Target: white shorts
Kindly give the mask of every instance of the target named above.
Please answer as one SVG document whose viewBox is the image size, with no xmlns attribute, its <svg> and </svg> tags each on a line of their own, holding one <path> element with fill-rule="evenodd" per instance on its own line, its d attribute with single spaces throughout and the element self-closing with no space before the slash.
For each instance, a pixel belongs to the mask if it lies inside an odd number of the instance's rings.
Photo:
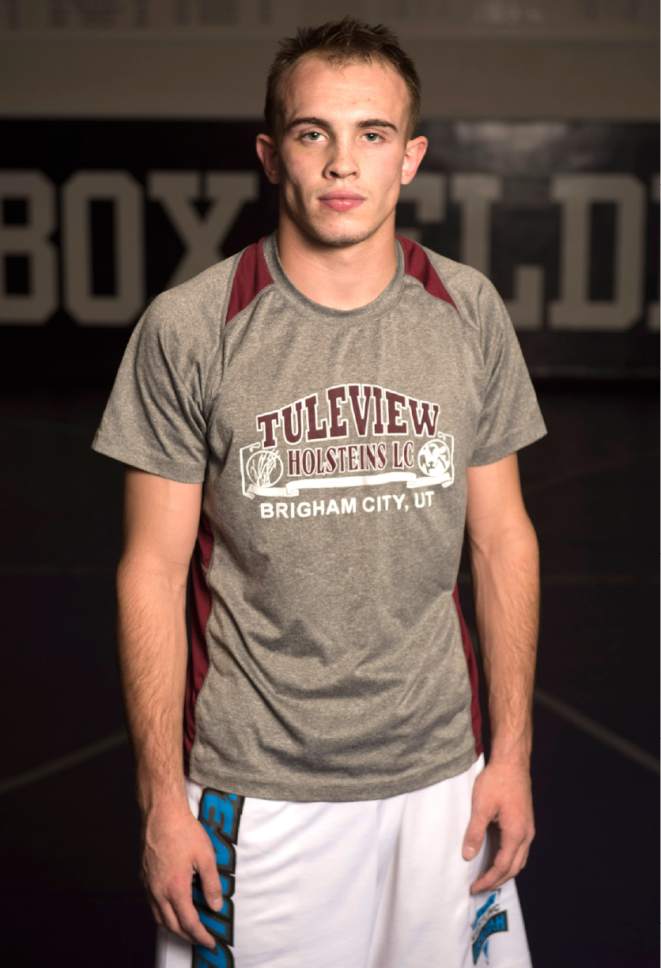
<svg viewBox="0 0 661 968">
<path fill-rule="evenodd" d="M 218 940 L 215 951 L 189 944 L 162 927 L 157 930 L 156 968 L 475 968 L 530 968 L 531 962 L 514 879 L 495 890 L 471 895 L 468 886 L 490 865 L 496 844 L 487 836 L 476 858 L 465 862 L 460 851 L 470 815 L 472 785 L 485 763 L 481 754 L 471 768 L 457 776 L 405 794 L 377 800 L 341 802 L 287 802 L 219 793 L 187 780 L 190 809 L 205 825 L 215 847 L 224 900 L 223 910 L 217 914 L 206 908 L 197 888 L 193 891 L 202 922 Z"/>
</svg>

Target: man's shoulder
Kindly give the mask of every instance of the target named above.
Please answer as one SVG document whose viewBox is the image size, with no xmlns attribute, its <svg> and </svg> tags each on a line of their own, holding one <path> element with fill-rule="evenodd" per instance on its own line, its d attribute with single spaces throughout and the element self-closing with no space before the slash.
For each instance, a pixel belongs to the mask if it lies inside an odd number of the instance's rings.
<svg viewBox="0 0 661 968">
<path fill-rule="evenodd" d="M 479 328 L 479 319 L 486 306 L 499 299 L 497 291 L 491 280 L 480 270 L 470 265 L 451 258 L 419 242 L 397 236 L 404 245 L 406 259 L 407 273 L 415 278 L 428 292 L 452 304 L 464 321 Z"/>
<path fill-rule="evenodd" d="M 213 264 L 182 282 L 163 290 L 154 297 L 145 311 L 146 325 L 175 338 L 204 342 L 204 337 L 218 338 L 226 323 L 258 293 L 271 280 L 265 265 L 261 245 L 261 239 Z"/>
<path fill-rule="evenodd" d="M 400 236 L 400 240 L 408 244 L 409 251 L 413 254 L 417 250 L 418 257 L 425 257 L 444 285 L 460 290 L 467 293 L 474 292 L 476 295 L 483 286 L 489 287 L 493 285 L 486 275 L 478 269 L 470 265 L 451 258 L 419 242 Z"/>
<path fill-rule="evenodd" d="M 179 314 L 192 312 L 198 315 L 200 311 L 211 312 L 220 310 L 229 297 L 233 277 L 240 259 L 245 249 L 218 261 L 185 280 L 161 291 L 153 299 L 151 305 L 165 313 L 169 311 Z"/>
</svg>

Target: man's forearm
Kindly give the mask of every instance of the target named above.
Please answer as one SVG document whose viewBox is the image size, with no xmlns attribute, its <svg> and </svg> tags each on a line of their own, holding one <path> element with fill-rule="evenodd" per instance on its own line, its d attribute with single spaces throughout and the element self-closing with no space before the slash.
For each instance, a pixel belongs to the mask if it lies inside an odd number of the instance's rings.
<svg viewBox="0 0 661 968">
<path fill-rule="evenodd" d="M 138 802 L 143 813 L 147 813 L 161 801 L 186 806 L 182 753 L 182 720 L 187 654 L 185 622 L 185 582 L 181 576 L 176 579 L 144 561 L 127 559 L 121 561 L 117 573 L 119 659 L 127 717 L 135 751 Z"/>
<path fill-rule="evenodd" d="M 539 550 L 534 528 L 527 517 L 493 537 L 487 545 L 479 547 L 472 541 L 470 545 L 477 622 L 487 683 L 492 740 L 491 760 L 529 759 L 532 743 L 532 701 L 539 620 Z"/>
</svg>

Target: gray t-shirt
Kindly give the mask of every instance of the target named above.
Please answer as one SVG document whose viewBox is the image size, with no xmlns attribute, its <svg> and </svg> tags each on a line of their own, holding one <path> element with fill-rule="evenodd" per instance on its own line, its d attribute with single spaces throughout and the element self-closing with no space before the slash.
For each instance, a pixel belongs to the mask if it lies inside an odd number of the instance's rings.
<svg viewBox="0 0 661 968">
<path fill-rule="evenodd" d="M 422 787 L 466 770 L 482 750 L 475 659 L 455 588 L 464 532 L 467 466 L 495 462 L 547 433 L 512 323 L 492 283 L 480 272 L 398 236 L 396 274 L 386 289 L 368 305 L 347 312 L 316 304 L 297 290 L 282 271 L 274 233 L 153 299 L 133 331 L 92 448 L 150 473 L 181 482 L 204 482 L 202 511 L 189 588 L 189 660 L 184 714 L 184 771 L 198 783 L 248 796 L 288 800 L 353 800 L 382 798 Z"/>
</svg>

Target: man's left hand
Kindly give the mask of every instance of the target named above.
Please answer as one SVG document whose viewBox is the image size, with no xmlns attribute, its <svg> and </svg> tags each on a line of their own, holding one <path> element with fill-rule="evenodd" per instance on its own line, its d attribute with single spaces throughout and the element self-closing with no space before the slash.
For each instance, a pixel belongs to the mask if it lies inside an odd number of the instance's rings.
<svg viewBox="0 0 661 968">
<path fill-rule="evenodd" d="M 499 887 L 522 870 L 526 862 L 530 845 L 535 835 L 530 774 L 528 766 L 518 762 L 490 761 L 479 774 L 473 785 L 471 818 L 467 828 L 462 851 L 463 856 L 467 861 L 476 856 L 482 844 L 489 824 L 493 822 L 499 827 L 499 845 L 491 867 L 471 885 L 471 894 Z"/>
</svg>

